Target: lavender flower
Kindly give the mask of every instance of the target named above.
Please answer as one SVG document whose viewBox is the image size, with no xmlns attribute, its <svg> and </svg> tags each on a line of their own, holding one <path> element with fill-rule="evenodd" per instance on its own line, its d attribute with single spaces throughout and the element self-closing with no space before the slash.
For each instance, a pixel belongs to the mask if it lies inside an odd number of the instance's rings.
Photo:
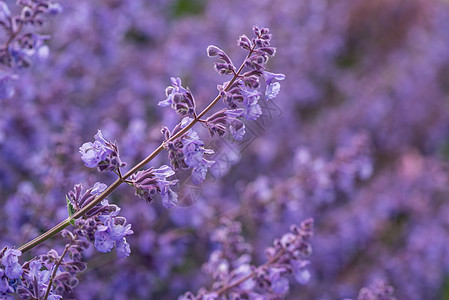
<svg viewBox="0 0 449 300">
<path fill-rule="evenodd" d="M 172 86 L 167 87 L 165 91 L 167 98 L 164 100 L 159 102 L 158 105 L 164 107 L 170 106 L 177 111 L 177 113 L 181 115 L 194 116 L 195 112 L 195 101 L 192 94 L 189 89 L 182 87 L 181 79 L 172 77 L 171 79 L 172 83 Z"/>
<path fill-rule="evenodd" d="M 110 252 L 115 246 L 118 257 L 123 258 L 129 256 L 130 252 L 130 247 L 126 240 L 126 236 L 133 234 L 133 230 L 131 230 L 131 225 L 127 223 L 125 218 L 118 216 L 120 209 L 117 205 L 111 205 L 106 199 L 86 213 L 84 217 L 75 221 L 75 235 L 82 237 L 86 237 L 88 241 L 93 242 L 96 249 L 100 252 Z M 68 201 L 75 211 L 78 211 L 93 201 L 107 186 L 97 182 L 93 187 L 84 192 L 80 184 L 75 186 L 74 190 L 69 192 L 67 196 Z"/>
<path fill-rule="evenodd" d="M 107 140 L 103 136 L 101 130 L 99 130 L 95 136 L 95 142 L 89 142 L 85 143 L 78 149 L 81 154 L 81 158 L 87 167 L 92 168 L 97 167 L 100 172 L 105 171 L 116 171 L 120 168 L 125 166 L 126 164 L 120 160 L 117 144 Z"/>
<path fill-rule="evenodd" d="M 243 112 L 243 109 L 230 110 L 228 109 L 222 109 L 205 120 L 204 124 L 206 125 L 209 130 L 209 132 L 212 137 L 216 134 L 223 137 L 227 131 L 226 125 L 230 124 L 239 119 L 236 119 L 241 116 Z"/>
<path fill-rule="evenodd" d="M 118 258 L 124 258 L 129 256 L 130 252 L 130 247 L 126 240 L 126 236 L 133 234 L 130 223 L 125 226 L 126 222 L 123 218 L 117 218 L 109 219 L 105 222 L 105 225 L 98 225 L 96 231 L 94 235 L 95 239 L 95 248 L 100 252 L 110 252 L 114 246 L 116 246 L 116 250 Z"/>
<path fill-rule="evenodd" d="M 308 241 L 313 233 L 313 220 L 309 219 L 302 222 L 300 226 L 291 226 L 291 232 L 286 234 L 280 239 L 274 240 L 274 247 L 266 248 L 266 252 L 269 262 L 256 267 L 249 264 L 248 257 L 244 254 L 249 250 L 243 241 L 240 223 L 234 222 L 227 219 L 222 219 L 224 227 L 214 232 L 215 240 L 222 243 L 222 250 L 213 252 L 208 263 L 202 269 L 211 274 L 216 282 L 212 286 L 211 291 L 201 288 L 195 296 L 192 292 L 187 292 L 177 299 L 203 299 L 209 297 L 213 299 L 221 299 L 218 297 L 231 297 L 239 299 L 248 295 L 255 298 L 276 298 L 283 297 L 289 292 L 289 283 L 287 276 L 293 272 L 297 278 L 299 268 L 303 273 L 309 263 L 301 258 L 311 254 L 311 247 Z M 227 235 L 231 236 L 231 241 L 227 240 Z M 301 263 L 302 267 L 298 268 Z"/>
<path fill-rule="evenodd" d="M 236 70 L 236 69 L 228 55 L 222 50 L 214 45 L 211 45 L 207 47 L 207 55 L 210 57 L 219 57 L 222 62 L 218 63 L 215 63 L 215 68 L 217 72 L 221 75 L 230 74 L 234 74 Z"/>
<path fill-rule="evenodd" d="M 69 239 L 61 256 L 53 249 L 44 254 L 39 255 L 36 259 L 24 264 L 24 272 L 23 279 L 17 290 L 22 299 L 63 299 L 62 295 L 71 294 L 78 283 L 77 274 L 86 269 L 86 264 L 81 261 L 82 257 L 81 253 L 87 248 L 89 244 L 81 239 L 77 236 L 68 231 L 63 231 L 62 236 Z"/>
<path fill-rule="evenodd" d="M 51 275 L 51 271 L 44 268 L 42 262 L 38 261 L 39 260 L 34 260 L 29 263 L 29 269 L 27 275 L 25 275 L 25 285 L 20 287 L 19 293 L 23 299 L 28 299 L 34 296 L 42 296 L 45 294 Z M 29 283 L 31 288 L 32 285 L 34 289 L 27 289 L 27 283 Z"/>
<path fill-rule="evenodd" d="M 273 73 L 264 70 L 270 56 L 274 56 L 276 48 L 270 47 L 271 34 L 269 34 L 268 28 L 264 28 L 254 27 L 253 30 L 256 37 L 251 40 L 244 35 L 239 38 L 238 45 L 249 53 L 245 63 L 250 70 L 244 73 L 239 80 L 232 83 L 227 83 L 217 86 L 226 105 L 231 109 L 235 109 L 242 105 L 244 110 L 243 116 L 249 120 L 255 120 L 262 115 L 262 111 L 258 101 L 261 94 L 258 90 L 260 86 L 259 79 L 261 76 L 265 77 L 267 87 L 265 93 L 267 101 L 274 99 L 280 90 L 280 84 L 272 80 L 284 80 L 286 75 Z M 225 63 L 217 63 L 216 68 L 219 74 L 232 74 L 235 70 L 229 58 L 224 51 L 215 46 L 208 46 L 208 55 L 212 57 L 217 56 Z M 241 86 L 242 81 L 246 87 Z"/>
<path fill-rule="evenodd" d="M 168 180 L 167 178 L 172 176 L 176 173 L 169 166 L 163 165 L 159 169 L 155 169 L 151 168 L 144 171 L 139 171 L 131 176 L 130 184 L 135 187 L 135 194 L 150 203 L 154 200 L 153 196 L 154 197 L 158 192 L 162 198 L 162 202 L 165 207 L 169 208 L 177 205 L 178 201 L 176 193 L 171 190 L 171 186 L 175 185 L 179 180 Z"/>
<path fill-rule="evenodd" d="M 96 182 L 90 192 L 90 194 L 97 195 L 98 195 L 104 191 L 107 187 L 107 185 L 103 183 L 97 182 Z"/>
<path fill-rule="evenodd" d="M 280 90 L 280 83 L 278 82 L 273 82 L 273 80 L 284 80 L 286 75 L 282 74 L 277 74 L 265 71 L 262 72 L 262 73 L 266 81 L 267 88 L 265 93 L 266 97 L 267 100 L 271 100 L 275 98 L 279 92 Z"/>
<path fill-rule="evenodd" d="M 4 268 L 4 273 L 7 277 L 11 279 L 15 279 L 19 278 L 22 273 L 22 269 L 19 263 L 18 262 L 18 258 L 21 254 L 21 251 L 11 248 L 7 248 L 2 251 L 1 264 Z"/>
<path fill-rule="evenodd" d="M 387 284 L 383 282 L 379 281 L 371 288 L 365 287 L 360 290 L 358 295 L 357 300 L 396 300 L 397 298 L 393 296 L 394 292 L 394 288 Z"/>
<path fill-rule="evenodd" d="M 17 287 L 17 283 L 23 271 L 22 266 L 18 262 L 18 257 L 22 254 L 21 251 L 17 250 L 13 248 L 9 248 L 5 247 L 0 252 L 0 299 L 14 299 L 13 294 Z"/>
<path fill-rule="evenodd" d="M 215 152 L 213 150 L 204 148 L 204 142 L 200 139 L 198 135 L 195 131 L 191 130 L 182 140 L 183 146 L 182 150 L 184 155 L 184 161 L 188 167 L 192 168 L 192 182 L 195 184 L 199 184 L 204 181 L 206 177 L 207 169 L 211 167 L 214 163 L 214 161 L 210 161 L 204 158 L 204 154 L 212 154 Z"/>
<path fill-rule="evenodd" d="M 232 135 L 234 139 L 238 141 L 242 140 L 246 132 L 245 125 L 242 121 L 238 120 L 234 120 L 230 125 L 229 128 Z"/>
<path fill-rule="evenodd" d="M 7 99 L 13 97 L 15 93 L 14 84 L 14 83 L 17 79 L 17 75 L 15 75 L 6 73 L 0 75 L 0 99 Z"/>
<path fill-rule="evenodd" d="M 213 150 L 204 148 L 204 142 L 199 137 L 198 133 L 192 129 L 190 129 L 181 137 L 174 141 L 166 143 L 166 147 L 169 152 L 169 156 L 172 166 L 176 170 L 192 168 L 192 175 L 191 179 L 194 184 L 198 184 L 205 180 L 208 168 L 210 168 L 214 163 L 214 161 L 210 161 L 204 158 L 204 154 L 214 154 Z M 189 124 L 192 120 L 191 118 L 185 117 L 174 129 L 171 133 L 165 126 L 162 131 L 167 141 L 178 132 Z M 221 122 L 217 117 L 217 123 Z"/>
<path fill-rule="evenodd" d="M 98 166 L 99 162 L 105 160 L 110 151 L 110 150 L 105 147 L 100 141 L 95 141 L 94 143 L 88 142 L 83 144 L 79 149 L 82 156 L 81 157 L 86 166 L 90 168 L 94 168 Z"/>
<path fill-rule="evenodd" d="M 17 2 L 21 9 L 20 16 L 12 16 L 7 4 L 3 1 L 0 2 L 0 20 L 1 28 L 7 32 L 8 38 L 6 42 L 0 49 L 0 62 L 4 67 L 13 69 L 30 66 L 32 61 L 36 57 L 42 59 L 48 57 L 48 47 L 43 43 L 49 37 L 24 30 L 25 28 L 42 26 L 44 22 L 43 16 L 48 15 L 55 15 L 62 11 L 61 6 L 58 4 L 48 0 L 36 1 L 22 0 Z"/>
<path fill-rule="evenodd" d="M 110 252 L 114 246 L 114 241 L 111 237 L 109 233 L 107 232 L 108 228 L 107 226 L 102 226 L 100 225 L 95 233 L 95 248 L 100 252 Z"/>
<path fill-rule="evenodd" d="M 31 261 L 29 267 L 29 278 L 30 282 L 32 282 L 36 284 L 35 290 L 36 289 L 39 296 L 44 296 L 49 283 L 51 275 L 51 271 L 44 268 L 43 264 L 39 261 Z M 61 299 L 62 297 L 63 296 L 51 294 L 49 297 L 51 299 Z"/>
<path fill-rule="evenodd" d="M 108 214 L 104 212 L 98 216 L 99 222 L 97 222 L 96 229 L 94 236 L 95 241 L 94 244 L 96 249 L 100 252 L 110 252 L 115 245 L 116 247 L 116 253 L 119 258 L 124 258 L 129 256 L 130 252 L 130 247 L 126 240 L 126 236 L 133 234 L 133 230 L 131 230 L 131 225 L 127 223 L 126 219 L 122 217 L 118 217 L 118 209 Z M 102 202 L 103 207 L 107 207 L 110 205 L 106 202 Z"/>
<path fill-rule="evenodd" d="M 260 93 L 256 90 L 241 90 L 241 93 L 243 97 L 244 114 L 243 112 L 244 117 L 248 120 L 255 120 L 261 116 L 262 115 L 262 111 L 260 106 L 258 103 Z"/>
</svg>

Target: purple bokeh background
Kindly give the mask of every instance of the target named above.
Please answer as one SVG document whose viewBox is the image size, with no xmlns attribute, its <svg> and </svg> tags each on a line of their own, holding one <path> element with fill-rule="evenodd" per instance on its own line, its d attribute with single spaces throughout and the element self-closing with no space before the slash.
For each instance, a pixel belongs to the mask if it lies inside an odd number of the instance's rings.
<svg viewBox="0 0 449 300">
<path fill-rule="evenodd" d="M 122 187 L 108 199 L 120 205 L 135 234 L 128 239 L 132 250 L 130 258 L 118 260 L 114 254 L 96 253 L 92 247 L 85 253 L 89 268 L 80 275 L 75 297 L 79 299 L 173 299 L 187 291 L 210 285 L 211 279 L 201 270 L 215 246 L 211 237 L 222 215 L 241 222 L 245 239 L 251 245 L 253 263 L 265 262 L 264 250 L 293 224 L 310 217 L 315 218 L 315 235 L 311 240 L 313 252 L 310 258 L 311 281 L 305 286 L 292 282 L 288 299 L 333 299 L 356 298 L 360 289 L 381 280 L 393 285 L 397 299 L 449 299 L 449 177 L 447 162 L 449 155 L 449 2 L 442 0 L 373 0 L 227 1 L 173 0 L 167 1 L 79 0 L 61 2 L 64 11 L 49 19 L 39 31 L 52 37 L 46 43 L 50 51 L 47 60 L 35 59 L 29 68 L 3 70 L 14 75 L 15 95 L 0 100 L 0 246 L 21 245 L 66 218 L 65 195 L 77 183 L 89 186 L 98 181 L 110 184 L 115 177 L 86 169 L 77 150 L 99 130 L 119 145 L 122 158 L 131 167 L 156 148 L 163 139 L 160 130 L 162 125 L 172 128 L 180 119 L 172 111 L 157 106 L 172 75 L 179 78 L 192 90 L 199 108 L 205 107 L 217 94 L 216 86 L 224 81 L 213 69 L 213 61 L 206 57 L 206 47 L 211 44 L 222 47 L 238 65 L 246 54 L 236 46 L 237 37 L 244 33 L 250 35 L 253 24 L 269 27 L 278 53 L 269 63 L 270 70 L 287 74 L 278 97 L 261 108 L 264 114 L 259 120 L 247 123 L 247 135 L 241 143 L 231 143 L 228 138 L 205 139 L 207 146 L 215 150 L 216 167 L 201 186 L 194 186 L 187 179 L 179 191 L 181 207 L 167 210 L 159 203 L 148 204 L 134 196 L 133 189 Z M 64 240 L 55 238 L 32 250 L 36 255 L 51 248 L 62 249 Z M 168 164 L 167 155 L 163 152 L 150 165 Z"/>
</svg>

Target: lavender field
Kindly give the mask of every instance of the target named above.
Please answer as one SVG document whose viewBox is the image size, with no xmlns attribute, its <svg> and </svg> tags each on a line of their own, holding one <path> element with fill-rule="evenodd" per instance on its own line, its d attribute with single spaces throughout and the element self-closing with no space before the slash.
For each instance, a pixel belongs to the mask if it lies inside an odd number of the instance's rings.
<svg viewBox="0 0 449 300">
<path fill-rule="evenodd" d="M 0 0 L 0 299 L 87 299 L 272 300 L 277 299 L 332 300 L 449 300 L 449 1 L 445 0 L 88 0 Z"/>
</svg>

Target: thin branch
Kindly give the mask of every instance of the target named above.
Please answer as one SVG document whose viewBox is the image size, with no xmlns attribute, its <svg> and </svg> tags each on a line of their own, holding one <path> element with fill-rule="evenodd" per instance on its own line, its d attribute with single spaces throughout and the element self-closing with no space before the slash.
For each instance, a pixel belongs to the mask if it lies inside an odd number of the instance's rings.
<svg viewBox="0 0 449 300">
<path fill-rule="evenodd" d="M 125 174 L 114 182 L 104 191 L 88 204 L 68 218 L 46 232 L 18 248 L 22 253 L 26 252 L 55 235 L 65 228 L 71 225 L 71 221 L 79 218 L 96 206 L 99 203 L 107 197 L 114 191 L 133 174 L 142 168 L 157 156 L 165 148 L 166 144 L 175 140 L 181 137 L 189 131 L 196 123 L 200 121 L 203 116 L 210 111 L 217 102 L 221 99 L 220 93 L 210 104 L 185 127 L 170 138 L 165 141 L 148 156 L 136 165 Z M 228 91 L 234 82 L 240 77 L 239 74 L 244 68 L 246 59 L 245 59 L 238 70 L 234 75 L 227 85 L 224 91 Z M 246 58 L 249 58 L 252 54 L 256 46 L 255 44 L 248 54 Z"/>
<path fill-rule="evenodd" d="M 61 264 L 64 257 L 67 253 L 74 240 L 78 237 L 76 236 L 72 239 L 70 243 L 66 245 L 65 249 L 57 263 L 51 275 L 46 292 L 44 297 L 43 300 L 47 300 L 48 296 L 49 296 L 52 284 L 55 277 L 58 269 Z"/>
</svg>

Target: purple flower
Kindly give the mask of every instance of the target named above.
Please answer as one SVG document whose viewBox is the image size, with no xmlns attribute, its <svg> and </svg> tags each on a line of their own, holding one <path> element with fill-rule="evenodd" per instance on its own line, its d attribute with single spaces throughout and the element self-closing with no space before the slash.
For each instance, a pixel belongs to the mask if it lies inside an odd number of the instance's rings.
<svg viewBox="0 0 449 300">
<path fill-rule="evenodd" d="M 358 295 L 357 300 L 397 300 L 397 299 L 394 295 L 394 288 L 391 286 L 381 281 L 378 281 L 375 285 L 375 286 L 371 288 L 365 287 L 360 290 Z"/>
<path fill-rule="evenodd" d="M 78 149 L 81 154 L 81 158 L 87 167 L 92 168 L 98 167 L 98 171 L 114 171 L 121 167 L 125 166 L 127 163 L 122 162 L 120 158 L 118 149 L 117 144 L 107 140 L 103 136 L 101 130 L 99 130 L 95 136 L 95 142 L 92 143 L 90 142 L 85 143 Z"/>
<path fill-rule="evenodd" d="M 183 146 L 184 160 L 188 167 L 195 168 L 199 166 L 204 160 L 203 156 L 206 152 L 206 154 L 213 154 L 213 150 L 205 149 L 203 141 L 199 139 L 198 134 L 197 136 L 196 132 L 188 138 L 183 140 Z"/>
<path fill-rule="evenodd" d="M 86 142 L 88 143 L 84 143 L 79 149 L 79 153 L 80 152 L 82 156 L 81 158 L 87 167 L 91 168 L 95 168 L 98 164 L 98 163 L 106 158 L 107 154 L 102 144 L 98 142 L 90 143 L 92 142 Z"/>
<path fill-rule="evenodd" d="M 14 96 L 15 92 L 15 90 L 14 81 L 18 79 L 16 75 L 7 74 L 3 74 L 1 75 L 0 76 L 0 99 L 8 99 Z M 1 10 L 1 4 L 0 6 L 0 12 Z"/>
<path fill-rule="evenodd" d="M 227 277 L 230 271 L 230 265 L 228 261 L 228 260 L 223 257 L 223 252 L 219 250 L 215 250 L 210 254 L 208 262 L 203 265 L 203 270 L 209 274 L 213 275 L 212 276 L 215 280 L 219 279 L 222 280 Z"/>
<path fill-rule="evenodd" d="M 207 53 L 209 57 L 214 57 L 218 56 L 221 61 L 222 62 L 219 62 L 215 63 L 215 68 L 217 72 L 221 75 L 229 74 L 233 74 L 234 73 L 236 69 L 228 55 L 221 49 L 213 45 L 209 45 L 207 48 Z"/>
<path fill-rule="evenodd" d="M 167 87 L 165 91 L 167 98 L 159 102 L 157 106 L 166 107 L 170 106 L 174 109 L 181 115 L 186 115 L 193 116 L 195 111 L 195 101 L 192 94 L 189 89 L 182 87 L 181 79 L 177 78 L 171 77 L 172 86 Z"/>
<path fill-rule="evenodd" d="M 52 300 L 62 299 L 62 294 L 69 294 L 73 293 L 73 288 L 77 285 L 78 281 L 76 277 L 77 273 L 86 269 L 86 264 L 80 261 L 82 257 L 81 253 L 89 246 L 86 241 L 78 239 L 78 236 L 67 230 L 64 230 L 61 235 L 70 239 L 70 243 L 66 244 L 66 248 L 65 252 L 67 256 L 58 254 L 57 250 L 51 249 L 46 253 L 38 256 L 29 262 L 24 264 L 24 273 L 21 279 L 20 283 L 17 287 L 17 292 L 22 299 L 54 299 Z M 51 275 L 56 270 L 51 286 L 49 286 Z M 48 298 L 43 297 L 49 291 Z"/>
<path fill-rule="evenodd" d="M 278 82 L 274 82 L 267 86 L 266 93 L 265 92 L 266 98 L 267 100 L 271 100 L 275 98 L 280 91 L 280 83 Z"/>
<path fill-rule="evenodd" d="M 260 97 L 260 93 L 255 89 L 251 89 L 247 90 L 243 89 L 241 90 L 241 94 L 243 97 L 243 101 L 244 109 L 243 116 L 248 120 L 256 120 L 262 113 L 261 107 L 259 106 L 258 101 Z"/>
<path fill-rule="evenodd" d="M 105 253 L 111 251 L 114 246 L 114 241 L 111 237 L 110 233 L 108 232 L 108 228 L 107 226 L 99 225 L 95 234 L 95 242 L 94 244 L 97 251 Z"/>
<path fill-rule="evenodd" d="M 49 270 L 42 269 L 42 264 L 39 260 L 35 260 L 30 263 L 29 272 L 30 278 L 32 281 L 37 283 L 37 290 L 40 291 L 40 294 L 43 294 L 47 287 L 50 279 L 51 273 Z"/>
<path fill-rule="evenodd" d="M 260 93 L 257 89 L 241 89 L 241 91 L 240 92 L 243 97 L 244 100 L 250 98 L 252 98 L 259 99 Z"/>
<path fill-rule="evenodd" d="M 102 225 L 98 225 L 95 234 L 95 245 L 96 249 L 100 252 L 107 252 L 111 251 L 115 244 L 117 253 L 118 257 L 127 257 L 126 253 L 130 254 L 130 248 L 126 241 L 125 237 L 134 233 L 131 229 L 131 225 L 126 223 L 126 219 L 122 217 L 117 217 L 117 210 L 108 216 L 106 215 Z M 121 247 L 119 249 L 116 247 Z"/>
<path fill-rule="evenodd" d="M 247 120 L 255 120 L 258 118 L 262 115 L 262 111 L 261 108 L 258 103 L 258 99 L 256 98 L 248 98 L 250 99 L 245 99 L 244 103 L 245 107 L 244 115 Z"/>
<path fill-rule="evenodd" d="M 175 173 L 172 168 L 166 165 L 162 165 L 160 168 L 156 169 L 153 170 L 153 175 L 154 173 L 155 177 L 159 179 L 159 182 L 165 182 L 167 185 L 168 183 L 167 178 L 172 176 L 176 174 Z M 160 185 L 161 189 L 165 186 L 164 185 Z M 169 184 L 172 185 L 172 183 Z"/>
<path fill-rule="evenodd" d="M 167 87 L 166 90 L 166 94 L 167 98 L 164 100 L 159 102 L 158 105 L 164 107 L 165 107 L 169 106 L 173 104 L 173 99 L 174 95 L 178 93 L 182 94 L 187 92 L 187 91 L 182 85 L 181 79 L 178 77 L 171 77 L 172 86 Z"/>
<path fill-rule="evenodd" d="M 242 116 L 243 112 L 243 109 L 236 109 L 232 110 L 226 109 L 224 112 L 229 118 L 233 120 L 237 118 Z"/>
<path fill-rule="evenodd" d="M 96 182 L 93 187 L 91 191 L 91 194 L 93 194 L 97 195 L 102 193 L 107 187 L 107 185 L 103 183 L 97 182 Z"/>
<path fill-rule="evenodd" d="M 279 276 L 275 276 L 274 278 L 271 278 L 271 288 L 275 294 L 284 295 L 288 293 L 289 289 L 289 282 L 287 278 Z"/>
<path fill-rule="evenodd" d="M 122 243 L 126 242 L 125 237 L 134 233 L 124 217 L 118 217 L 121 209 L 117 205 L 109 204 L 108 199 L 104 199 L 98 204 L 85 214 L 83 218 L 77 219 L 74 224 L 76 228 L 74 232 L 77 236 L 87 238 L 87 240 L 93 243 L 96 249 L 100 252 L 110 252 L 114 246 L 121 248 L 116 250 L 119 257 L 126 257 L 125 254 L 129 249 L 129 245 Z M 106 185 L 97 182 L 94 187 L 83 192 L 81 185 L 76 185 L 74 191 L 70 191 L 67 196 L 71 203 L 75 208 L 80 209 L 95 199 L 95 197 L 105 189 Z"/>
<path fill-rule="evenodd" d="M 282 74 L 278 74 L 265 71 L 261 71 L 266 81 L 267 86 L 265 94 L 267 100 L 271 100 L 275 98 L 279 92 L 280 90 L 280 83 L 278 82 L 271 82 L 274 80 L 284 80 L 286 75 Z"/>
<path fill-rule="evenodd" d="M 226 108 L 217 112 L 208 118 L 206 120 L 203 124 L 205 124 L 209 130 L 209 132 L 212 137 L 216 134 L 220 136 L 225 135 L 226 131 L 226 125 L 238 120 L 237 118 L 242 116 L 243 112 L 243 109 L 237 109 L 231 110 Z"/>
<path fill-rule="evenodd" d="M 146 200 L 149 203 L 153 201 L 153 198 L 156 193 L 160 191 L 157 180 L 153 173 L 154 168 L 151 168 L 143 171 L 139 171 L 131 176 L 131 180 L 132 184 L 135 188 L 135 195 Z"/>
<path fill-rule="evenodd" d="M 279 80 L 277 81 L 283 80 L 287 77 L 283 74 L 279 73 L 280 74 L 273 73 L 266 71 L 262 71 L 262 73 L 265 79 L 267 85 L 269 85 L 271 84 L 273 80 Z"/>
<path fill-rule="evenodd" d="M 58 3 L 50 3 L 48 6 L 48 10 L 49 14 L 54 15 L 56 15 L 62 12 L 63 10 L 62 6 Z"/>
<path fill-rule="evenodd" d="M 20 250 L 10 248 L 5 251 L 3 256 L 1 260 L 1 264 L 4 266 L 5 270 L 5 275 L 10 279 L 15 279 L 19 278 L 22 274 L 23 271 L 21 266 L 18 262 L 18 257 L 22 254 Z"/>
<path fill-rule="evenodd" d="M 127 243 L 126 238 L 124 238 L 120 241 L 116 242 L 116 252 L 118 257 L 120 258 L 124 258 L 128 257 L 131 252 L 130 247 L 131 246 Z"/>
<path fill-rule="evenodd" d="M 308 261 L 296 259 L 293 259 L 289 261 L 291 265 L 293 270 L 293 274 L 295 278 L 298 283 L 304 285 L 308 283 L 311 277 L 310 271 L 306 268 L 309 266 L 310 262 Z"/>
<path fill-rule="evenodd" d="M 162 165 L 159 169 L 155 169 L 151 168 L 146 170 L 137 172 L 131 176 L 131 184 L 136 188 L 135 194 L 140 197 L 144 199 L 149 203 L 152 201 L 155 194 L 158 193 L 161 195 L 164 206 L 168 208 L 174 206 L 177 202 L 177 194 L 171 190 L 171 186 L 175 185 L 179 180 L 169 180 L 166 178 L 173 176 L 175 173 L 172 168 L 166 165 Z"/>
<path fill-rule="evenodd" d="M 11 300 L 16 299 L 10 294 L 14 293 L 14 289 L 9 285 L 8 280 L 4 275 L 4 272 L 1 268 L 0 271 L 0 299 L 3 300 Z"/>
<path fill-rule="evenodd" d="M 245 125 L 242 121 L 238 120 L 233 121 L 230 126 L 230 131 L 234 139 L 238 141 L 242 140 L 246 132 Z"/>
<path fill-rule="evenodd" d="M 178 201 L 178 195 L 173 191 L 172 191 L 170 187 L 177 184 L 178 180 L 167 180 L 167 178 L 172 176 L 176 173 L 168 166 L 163 164 L 159 169 L 155 169 L 154 172 L 159 190 L 162 198 L 162 203 L 166 208 L 170 208 L 177 205 Z"/>
<path fill-rule="evenodd" d="M 95 142 L 86 142 L 78 149 L 81 154 L 81 158 L 87 167 L 92 168 L 97 167 L 100 162 L 105 160 L 106 158 L 112 151 L 107 145 L 105 140 L 100 129 L 95 136 Z"/>
<path fill-rule="evenodd" d="M 250 265 L 248 264 L 245 264 L 241 265 L 233 271 L 233 281 L 236 282 L 249 275 L 252 274 L 252 269 Z M 256 281 L 252 278 L 250 278 L 246 280 L 239 284 L 239 287 L 243 289 L 243 290 L 250 291 L 254 289 L 256 285 Z M 232 285 L 232 280 L 231 283 Z"/>
<path fill-rule="evenodd" d="M 168 189 L 164 192 L 161 192 L 162 200 L 162 204 L 167 208 L 171 208 L 177 206 L 179 202 L 178 200 L 178 196 L 175 192 L 170 189 Z"/>
<path fill-rule="evenodd" d="M 193 183 L 197 185 L 204 181 L 206 177 L 207 171 L 207 169 L 211 167 L 216 162 L 212 161 L 209 161 L 205 159 L 202 160 L 204 161 L 200 163 L 196 166 L 198 167 L 193 168 L 192 175 L 191 179 Z"/>
<path fill-rule="evenodd" d="M 122 240 L 125 237 L 134 233 L 131 229 L 131 224 L 126 225 L 126 221 L 124 218 L 120 217 L 116 217 L 108 220 L 105 224 L 108 228 L 108 231 L 110 235 L 111 239 L 112 239 L 117 242 Z"/>
<path fill-rule="evenodd" d="M 183 146 L 182 150 L 184 155 L 184 160 L 187 166 L 193 168 L 192 175 L 192 181 L 194 184 L 198 184 L 205 180 L 207 169 L 211 167 L 214 163 L 214 161 L 210 161 L 204 158 L 204 154 L 212 154 L 215 152 L 213 150 L 204 148 L 204 142 L 200 139 L 195 131 L 190 130 L 187 137 L 182 139 Z"/>
</svg>

